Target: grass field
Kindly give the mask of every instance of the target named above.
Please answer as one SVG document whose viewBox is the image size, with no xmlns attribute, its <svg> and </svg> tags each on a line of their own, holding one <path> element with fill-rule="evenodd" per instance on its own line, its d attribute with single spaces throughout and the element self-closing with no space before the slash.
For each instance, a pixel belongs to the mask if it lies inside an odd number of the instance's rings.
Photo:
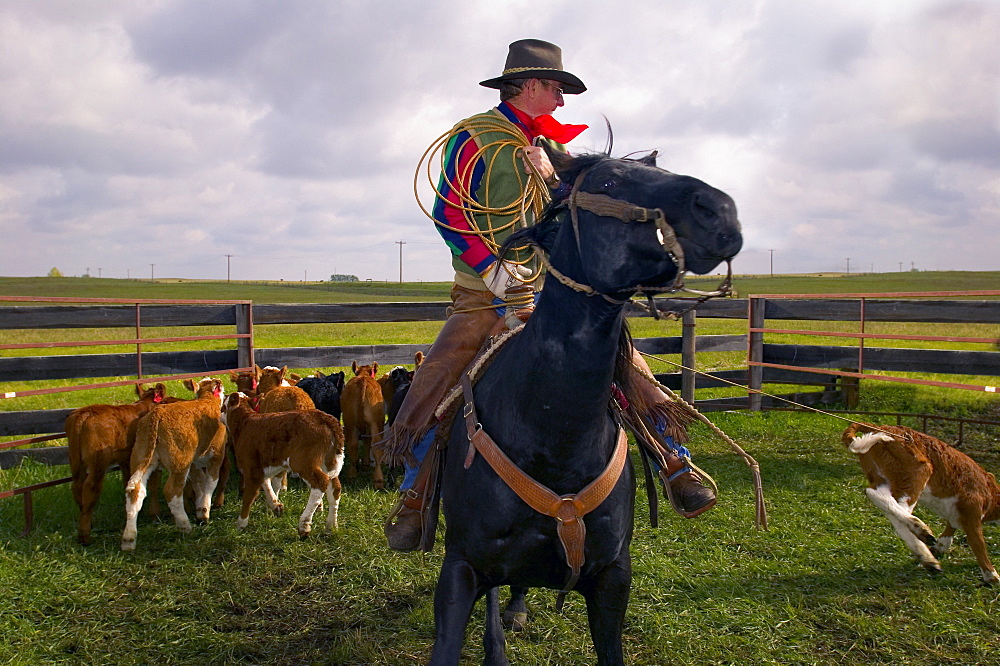
<svg viewBox="0 0 1000 666">
<path fill-rule="evenodd" d="M 126 554 L 119 550 L 124 504 L 121 479 L 110 475 L 95 520 L 95 543 L 87 549 L 76 544 L 76 509 L 65 484 L 35 494 L 35 527 L 26 539 L 19 536 L 24 521 L 19 499 L 0 500 L 0 664 L 414 664 L 427 659 L 433 638 L 432 592 L 443 553 L 441 542 L 430 554 L 397 554 L 386 549 L 380 527 L 394 497 L 373 491 L 365 478 L 346 486 L 341 508 L 341 530 L 299 541 L 294 523 L 307 498 L 302 486 L 293 480 L 283 517 L 270 516 L 261 502 L 254 507 L 247 532 L 234 529 L 238 510 L 235 480 L 225 505 L 191 535 L 180 535 L 171 522 L 140 518 L 137 552 Z M 719 506 L 690 521 L 662 512 L 660 529 L 650 528 L 643 495 L 637 498 L 633 591 L 625 631 L 626 661 L 635 664 L 995 664 L 1000 646 L 1000 590 L 981 587 L 975 559 L 961 535 L 937 577 L 920 570 L 883 517 L 865 498 L 860 468 L 838 443 L 844 421 L 815 413 L 713 413 L 711 419 L 760 462 L 771 522 L 768 532 L 754 529 L 751 477 L 742 460 L 702 424 L 692 428 L 694 457 L 721 485 Z M 593 664 L 582 598 L 572 593 L 562 614 L 554 611 L 555 592 L 535 590 L 529 594 L 530 628 L 508 638 L 508 654 L 514 664 Z M 865 383 L 860 410 L 923 412 L 1000 420 L 1000 408 L 994 395 L 922 387 Z M 369 330 L 353 324 L 324 327 L 261 327 L 259 347 L 346 344 L 377 337 L 384 342 L 431 341 L 440 323 Z M 837 283 L 859 292 L 862 276 L 846 278 L 766 278 L 738 287 L 741 293 L 826 293 Z M 879 290 L 912 291 L 996 288 L 998 273 L 965 283 L 968 275 L 905 273 L 910 281 L 892 284 L 873 278 Z M 247 298 L 269 303 L 247 285 L 242 293 L 222 292 L 220 285 L 164 285 L 182 291 L 127 293 L 129 298 Z M 994 427 L 967 427 L 965 449 L 991 471 L 1000 473 L 1000 444 Z M 68 469 L 29 463 L 0 473 L 0 491 L 67 475 Z M 481 661 L 481 605 L 469 629 L 463 664 Z M 636 337 L 679 334 L 678 324 L 635 320 Z M 985 531 L 991 552 L 1000 559 L 1000 537 L 994 527 Z M 291 302 L 299 287 L 281 286 L 275 302 Z M 0 278 L 0 294 L 30 295 L 22 289 Z M 725 366 L 740 359 L 709 355 L 701 364 Z M 734 322 L 706 321 L 707 333 L 725 332 Z M 410 300 L 409 295 L 369 293 L 382 300 Z M 932 434 L 953 439 L 955 429 L 934 427 Z M 97 279 L 98 285 L 83 297 L 109 296 Z M 918 510 L 938 530 L 937 520 Z"/>
<path fill-rule="evenodd" d="M 22 278 L 0 277 L 0 296 L 60 296 L 84 298 L 152 298 L 175 299 L 253 300 L 259 303 L 310 303 L 387 301 L 428 301 L 447 300 L 451 283 L 412 283 L 370 282 L 339 283 L 321 282 L 221 282 L 186 280 L 131 280 L 92 278 Z M 1000 290 L 1000 272 L 916 272 L 797 275 L 738 275 L 733 278 L 736 294 L 743 297 L 755 294 L 913 292 Z M 699 289 L 714 288 L 722 276 L 692 276 L 685 281 L 689 286 Z"/>
</svg>

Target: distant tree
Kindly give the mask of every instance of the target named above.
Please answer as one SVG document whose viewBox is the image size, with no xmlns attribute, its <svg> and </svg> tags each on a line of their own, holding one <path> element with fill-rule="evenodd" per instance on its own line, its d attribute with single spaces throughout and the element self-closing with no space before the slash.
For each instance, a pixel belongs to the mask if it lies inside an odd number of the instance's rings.
<svg viewBox="0 0 1000 666">
<path fill-rule="evenodd" d="M 342 274 L 334 274 L 330 276 L 330 282 L 355 282 L 360 281 L 358 277 L 354 275 Z"/>
<path fill-rule="evenodd" d="M 63 275 L 60 270 L 56 267 L 52 267 L 46 276 L 50 277 L 63 277 Z"/>
</svg>

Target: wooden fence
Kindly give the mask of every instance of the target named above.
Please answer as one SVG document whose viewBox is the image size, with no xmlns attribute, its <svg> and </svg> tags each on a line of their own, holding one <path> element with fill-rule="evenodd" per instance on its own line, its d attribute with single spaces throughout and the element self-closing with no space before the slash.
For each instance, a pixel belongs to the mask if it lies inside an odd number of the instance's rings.
<svg viewBox="0 0 1000 666">
<path fill-rule="evenodd" d="M 771 344 L 764 341 L 766 320 L 856 321 L 863 302 L 865 321 L 1000 324 L 1000 300 L 871 300 L 872 294 L 861 298 L 831 299 L 772 297 L 710 300 L 698 308 L 696 317 L 747 320 L 749 335 L 697 336 L 695 313 L 685 315 L 682 336 L 635 339 L 636 349 L 654 355 L 682 355 L 683 372 L 658 375 L 658 379 L 691 401 L 697 389 L 733 385 L 750 386 L 750 394 L 729 398 L 693 401 L 703 411 L 783 406 L 772 398 L 753 392 L 768 384 L 816 385 L 821 390 L 792 394 L 794 401 L 809 404 L 834 402 L 842 397 L 837 375 L 853 375 L 859 368 L 857 347 Z M 410 364 L 416 350 L 426 351 L 427 345 L 379 345 L 254 349 L 251 337 L 235 349 L 224 350 L 0 357 L 0 386 L 11 381 L 134 376 L 138 355 L 143 377 L 214 374 L 249 365 L 286 365 L 297 368 L 350 366 L 353 361 L 387 364 Z M 226 305 L 146 305 L 143 309 L 144 327 L 233 326 L 245 331 L 262 324 L 368 323 L 445 320 L 448 302 L 419 303 Z M 864 347 L 864 370 L 1000 376 L 1000 353 L 993 351 L 961 351 Z M 0 329 L 128 328 L 136 322 L 132 307 L 114 305 L 0 306 Z M 0 437 L 60 433 L 70 408 L 33 411 L 0 411 Z M 707 352 L 747 352 L 749 368 L 704 375 L 694 372 L 696 354 Z M 660 310 L 683 311 L 691 302 L 684 299 L 656 299 Z M 64 459 L 57 452 L 34 449 L 26 454 L 55 456 L 53 463 Z M 627 316 L 649 316 L 640 305 L 630 305 Z"/>
<path fill-rule="evenodd" d="M 860 378 L 995 392 L 997 387 L 920 379 L 883 373 L 919 373 L 988 376 L 1000 376 L 1000 354 L 996 351 L 979 351 L 867 347 L 867 340 L 899 340 L 968 342 L 992 345 L 994 349 L 1000 348 L 1000 332 L 993 328 L 988 336 L 947 336 L 871 334 L 864 329 L 867 322 L 905 322 L 947 324 L 1000 324 L 1000 300 L 961 300 L 974 296 L 1000 296 L 1000 291 L 921 293 L 777 295 L 750 297 L 748 309 L 748 408 L 753 409 L 776 405 L 757 391 L 767 380 L 767 372 L 775 370 L 796 371 L 801 368 L 810 368 L 815 373 L 856 380 Z M 767 328 L 766 320 L 784 320 L 858 322 L 857 332 L 838 332 Z M 859 342 L 856 346 L 765 344 L 765 333 L 854 338 Z M 946 295 L 954 300 L 929 300 Z M 879 371 L 884 374 L 876 375 L 869 371 Z"/>
</svg>

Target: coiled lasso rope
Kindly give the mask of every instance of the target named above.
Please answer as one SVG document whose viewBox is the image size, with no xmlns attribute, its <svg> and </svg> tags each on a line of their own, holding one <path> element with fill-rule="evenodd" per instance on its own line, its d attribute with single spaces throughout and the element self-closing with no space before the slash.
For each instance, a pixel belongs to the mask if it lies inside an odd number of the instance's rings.
<svg viewBox="0 0 1000 666">
<path fill-rule="evenodd" d="M 463 121 L 433 141 L 421 157 L 414 175 L 414 194 L 421 211 L 439 227 L 460 234 L 478 236 L 494 254 L 498 256 L 502 242 L 496 236 L 521 228 L 531 226 L 551 199 L 551 193 L 542 176 L 524 156 L 523 150 L 530 145 L 523 133 L 503 117 L 486 115 Z M 525 173 L 521 196 L 497 206 L 491 205 L 490 194 L 491 175 L 494 168 L 510 168 L 520 179 L 526 164 L 530 170 Z M 447 156 L 446 149 L 453 139 L 465 131 L 470 136 L 452 152 L 457 155 L 462 155 L 470 144 L 475 150 L 462 172 L 455 174 L 455 181 L 446 183 L 457 197 L 458 202 L 448 200 L 435 179 L 445 172 Z M 440 200 L 460 211 L 469 224 L 469 229 L 455 228 L 439 220 L 424 206 L 420 196 L 421 176 L 422 171 L 434 195 L 434 201 Z M 524 274 L 512 275 L 521 282 L 534 283 L 542 275 L 534 251 L 528 244 L 513 248 L 516 256 L 506 260 L 523 270 Z M 470 171 L 481 161 L 485 164 L 482 183 L 485 183 L 484 202 L 478 201 L 468 187 L 472 175 Z M 500 133 L 504 138 L 480 145 L 475 138 L 485 133 Z M 511 162 L 499 162 L 506 154 Z M 495 149 L 493 155 L 488 157 L 488 152 Z"/>
</svg>

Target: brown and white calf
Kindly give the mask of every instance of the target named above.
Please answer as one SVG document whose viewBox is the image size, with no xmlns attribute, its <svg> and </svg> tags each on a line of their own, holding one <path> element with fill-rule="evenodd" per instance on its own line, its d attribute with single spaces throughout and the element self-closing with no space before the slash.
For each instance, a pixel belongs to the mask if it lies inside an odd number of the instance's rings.
<svg viewBox="0 0 1000 666">
<path fill-rule="evenodd" d="M 982 523 L 1000 521 L 1000 488 L 993 474 L 987 472 L 967 455 L 924 433 L 903 426 L 877 426 L 857 422 L 843 432 L 842 441 L 849 450 L 858 454 L 860 464 L 869 482 L 866 492 L 869 498 L 888 518 L 898 534 L 923 566 L 934 573 L 942 570 L 937 558 L 949 550 L 956 530 L 963 530 L 979 564 L 984 582 L 989 585 L 1000 582 L 1000 577 L 990 561 L 982 531 Z M 917 503 L 928 508 L 947 522 L 947 527 L 937 540 L 927 525 L 912 513 Z"/>
<path fill-rule="evenodd" d="M 276 387 L 281 386 L 293 386 L 299 379 L 297 375 L 287 372 L 287 365 L 279 369 L 275 366 L 267 366 L 261 369 L 260 367 L 255 365 L 255 371 L 258 377 L 258 383 L 256 389 L 260 396 Z"/>
<path fill-rule="evenodd" d="M 368 439 L 370 450 L 372 444 L 381 440 L 385 419 L 385 405 L 382 391 L 376 376 L 378 368 L 378 363 L 359 366 L 355 360 L 351 366 L 356 375 L 346 382 L 341 395 L 341 406 L 347 461 L 347 478 L 356 478 L 361 463 L 359 452 L 359 439 L 364 438 Z M 383 489 L 385 484 L 381 464 L 382 454 L 376 450 L 375 455 L 373 478 L 374 488 Z"/>
<path fill-rule="evenodd" d="M 163 487 L 164 496 L 180 531 L 190 533 L 191 525 L 184 507 L 184 488 L 189 479 L 193 491 L 196 517 L 200 521 L 208 521 L 210 513 L 212 494 L 218 482 L 220 469 L 225 454 L 226 430 L 220 419 L 224 393 L 221 379 L 204 378 L 197 383 L 186 379 L 185 384 L 196 393 L 196 399 L 162 405 L 137 422 L 135 445 L 130 460 L 132 473 L 125 492 L 126 522 L 121 545 L 122 551 L 134 550 L 137 532 L 136 519 L 147 493 L 148 480 L 155 470 L 163 468 L 169 470 L 169 477 Z"/>
<path fill-rule="evenodd" d="M 275 413 L 289 411 L 298 411 L 315 409 L 315 405 L 310 396 L 302 389 L 290 383 L 286 377 L 287 365 L 279 369 L 269 365 L 261 373 L 261 381 L 258 386 L 258 402 L 255 408 L 261 413 Z M 271 485 L 276 493 L 287 488 L 287 473 L 281 473 L 271 479 Z M 251 402 L 248 406 L 255 407 Z"/>
<path fill-rule="evenodd" d="M 131 444 L 128 438 L 129 428 L 136 420 L 166 398 L 166 388 L 161 382 L 151 388 L 135 385 L 139 400 L 133 404 L 119 405 L 97 404 L 76 409 L 66 418 L 65 427 L 72 480 L 72 493 L 80 511 L 78 526 L 78 541 L 87 546 L 91 541 L 92 516 L 101 493 L 106 472 L 114 465 L 118 465 L 123 475 L 123 485 L 129 481 Z"/>
<path fill-rule="evenodd" d="M 237 521 L 237 528 L 246 529 L 251 506 L 262 488 L 270 508 L 280 517 L 284 509 L 268 480 L 283 472 L 295 471 L 311 488 L 306 506 L 299 518 L 298 532 L 301 539 L 310 535 L 313 516 L 322 503 L 323 495 L 327 496 L 329 507 L 326 525 L 328 530 L 337 529 L 341 484 L 339 478 L 344 456 L 344 438 L 339 420 L 317 409 L 272 413 L 255 413 L 249 406 L 247 396 L 235 392 L 227 398 L 223 418 L 232 436 L 236 461 L 243 478 L 241 513 Z"/>
</svg>

